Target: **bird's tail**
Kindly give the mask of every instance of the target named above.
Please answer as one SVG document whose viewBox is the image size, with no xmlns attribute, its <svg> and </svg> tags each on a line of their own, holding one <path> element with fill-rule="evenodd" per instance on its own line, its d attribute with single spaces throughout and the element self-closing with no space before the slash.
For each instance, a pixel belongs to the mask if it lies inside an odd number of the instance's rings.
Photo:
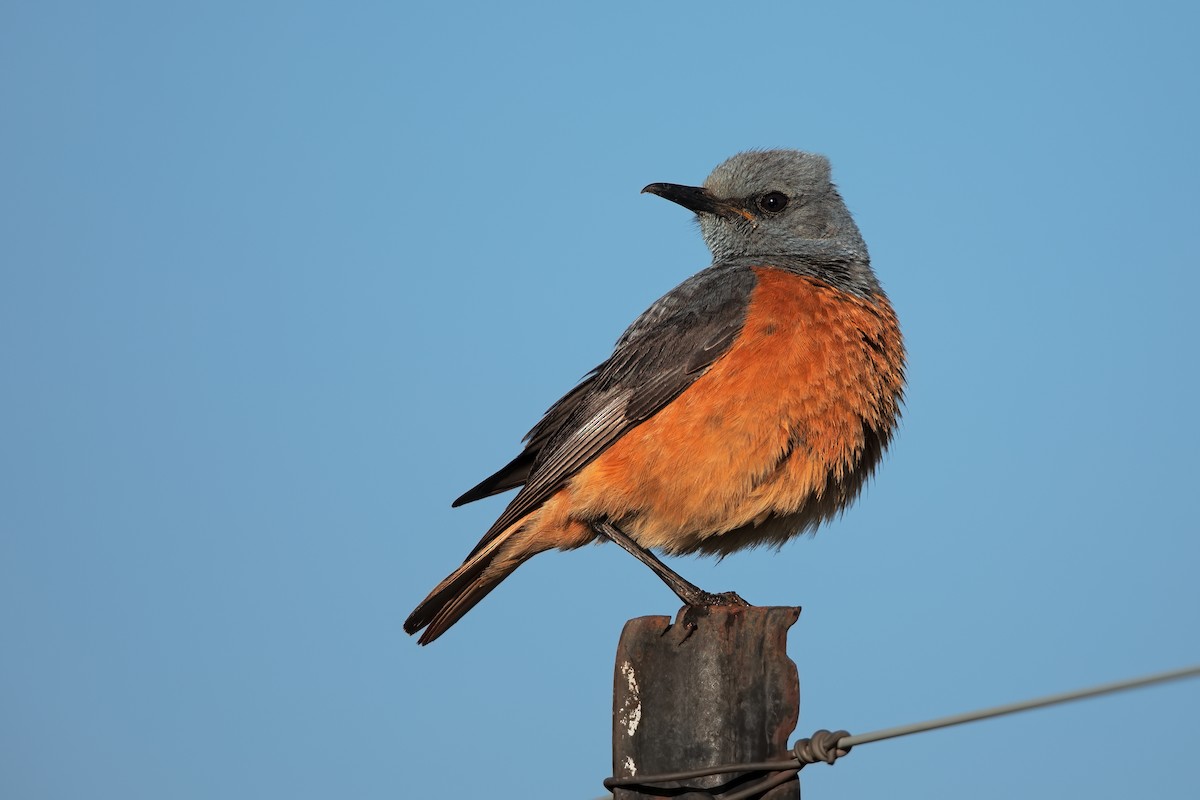
<svg viewBox="0 0 1200 800">
<path fill-rule="evenodd" d="M 404 630 L 411 635 L 424 629 L 418 641 L 422 645 L 432 642 L 445 632 L 519 566 L 533 554 L 513 547 L 511 536 L 501 535 L 473 554 L 457 569 L 446 578 L 417 606 L 404 623 Z"/>
</svg>

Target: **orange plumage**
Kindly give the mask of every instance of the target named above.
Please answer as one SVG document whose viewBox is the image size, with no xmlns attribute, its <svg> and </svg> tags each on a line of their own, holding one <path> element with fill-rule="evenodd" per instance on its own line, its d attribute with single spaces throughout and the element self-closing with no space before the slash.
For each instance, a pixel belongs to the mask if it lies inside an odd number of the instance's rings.
<svg viewBox="0 0 1200 800">
<path fill-rule="evenodd" d="M 641 545 L 672 553 L 703 552 L 726 553 L 756 543 L 777 544 L 833 515 L 855 496 L 878 459 L 898 409 L 903 354 L 895 315 L 884 296 L 868 302 L 811 279 L 768 268 L 755 268 L 759 280 L 750 302 L 745 328 L 728 352 L 705 374 L 655 416 L 630 431 L 581 472 L 562 491 L 569 521 L 609 517 Z M 555 541 L 557 534 L 530 531 L 532 541 Z"/>
</svg>

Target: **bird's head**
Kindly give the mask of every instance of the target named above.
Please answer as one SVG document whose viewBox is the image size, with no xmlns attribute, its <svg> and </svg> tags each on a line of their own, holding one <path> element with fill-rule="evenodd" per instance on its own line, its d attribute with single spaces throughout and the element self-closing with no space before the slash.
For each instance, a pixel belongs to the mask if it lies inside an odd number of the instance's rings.
<svg viewBox="0 0 1200 800">
<path fill-rule="evenodd" d="M 793 255 L 821 252 L 839 252 L 866 260 L 866 249 L 857 228 L 831 180 L 829 161 L 824 156 L 792 150 L 768 150 L 739 153 L 715 168 L 701 187 L 653 182 L 642 190 L 668 199 L 696 213 L 703 237 L 717 262 L 737 257 Z"/>
</svg>

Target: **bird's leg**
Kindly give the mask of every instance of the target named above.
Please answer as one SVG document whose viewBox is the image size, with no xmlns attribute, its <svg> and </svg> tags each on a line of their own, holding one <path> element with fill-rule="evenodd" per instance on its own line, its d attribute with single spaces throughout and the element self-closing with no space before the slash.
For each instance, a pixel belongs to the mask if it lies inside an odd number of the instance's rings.
<svg viewBox="0 0 1200 800">
<path fill-rule="evenodd" d="M 732 605 L 750 606 L 733 591 L 716 594 L 705 591 L 688 581 L 672 570 L 647 549 L 642 547 L 607 519 L 592 523 L 593 530 L 620 546 L 652 570 L 685 604 L 695 607 L 706 607 Z"/>
</svg>

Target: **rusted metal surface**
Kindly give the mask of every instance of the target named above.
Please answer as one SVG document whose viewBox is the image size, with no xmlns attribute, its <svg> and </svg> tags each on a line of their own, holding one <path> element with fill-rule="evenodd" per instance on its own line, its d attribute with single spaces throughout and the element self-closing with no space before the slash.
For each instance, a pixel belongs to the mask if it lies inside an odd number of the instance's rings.
<svg viewBox="0 0 1200 800">
<path fill-rule="evenodd" d="M 618 776 L 663 773 L 719 764 L 760 762 L 785 757 L 789 750 L 788 738 L 798 722 L 799 690 L 797 668 L 786 653 L 787 631 L 798 619 L 800 608 L 723 606 L 707 609 L 683 608 L 674 624 L 665 616 L 635 618 L 627 622 L 618 647 L 614 684 L 613 775 Z M 742 773 L 728 773 L 658 787 L 616 788 L 615 800 L 670 797 L 676 800 L 696 800 L 709 797 L 686 789 L 700 788 L 716 795 L 734 791 L 756 776 Z M 761 796 L 766 800 L 799 800 L 799 781 L 793 780 Z"/>
</svg>

